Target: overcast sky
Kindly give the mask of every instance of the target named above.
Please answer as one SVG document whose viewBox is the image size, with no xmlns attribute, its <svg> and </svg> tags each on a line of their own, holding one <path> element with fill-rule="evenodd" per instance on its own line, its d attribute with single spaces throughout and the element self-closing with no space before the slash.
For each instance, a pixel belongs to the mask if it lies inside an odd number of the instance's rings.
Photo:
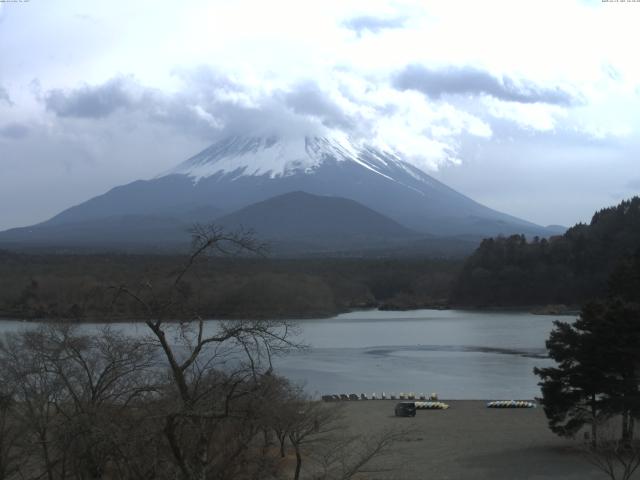
<svg viewBox="0 0 640 480">
<path fill-rule="evenodd" d="M 340 129 L 356 139 L 395 150 L 442 181 L 490 207 L 545 225 L 588 221 L 595 210 L 640 193 L 640 63 L 638 59 L 640 4 L 569 0 L 443 1 L 200 1 L 24 0 L 0 3 L 0 229 L 36 223 L 121 183 L 156 176 L 228 133 L 297 135 Z"/>
</svg>

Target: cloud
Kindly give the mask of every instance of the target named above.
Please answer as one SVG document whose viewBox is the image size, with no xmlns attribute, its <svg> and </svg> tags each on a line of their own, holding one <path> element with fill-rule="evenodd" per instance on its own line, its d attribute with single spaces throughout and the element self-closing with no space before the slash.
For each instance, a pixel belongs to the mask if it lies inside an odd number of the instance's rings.
<svg viewBox="0 0 640 480">
<path fill-rule="evenodd" d="M 14 105 L 8 92 L 4 87 L 0 86 L 0 103 L 4 103 L 8 105 L 12 106 Z"/>
<path fill-rule="evenodd" d="M 542 103 L 522 103 L 505 101 L 492 97 L 486 97 L 482 102 L 487 114 L 493 117 L 493 122 L 496 119 L 504 119 L 524 130 L 545 131 L 552 131 L 557 128 L 559 121 L 567 117 L 567 113 L 565 109 L 557 105 Z"/>
<path fill-rule="evenodd" d="M 365 30 L 373 33 L 378 33 L 383 30 L 390 29 L 398 29 L 403 28 L 406 22 L 406 18 L 400 17 L 385 18 L 372 16 L 355 16 L 343 22 L 344 27 L 354 31 L 360 36 Z"/>
<path fill-rule="evenodd" d="M 206 67 L 177 72 L 183 83 L 182 88 L 175 92 L 169 93 L 144 86 L 132 78 L 115 78 L 98 85 L 84 85 L 76 89 L 50 90 L 41 97 L 46 109 L 61 118 L 89 119 L 104 122 L 111 122 L 110 117 L 119 116 L 119 122 L 125 116 L 132 116 L 148 122 L 170 127 L 176 131 L 211 141 L 216 137 L 228 135 L 262 134 L 296 135 L 318 133 L 324 129 L 333 127 L 348 128 L 349 122 L 338 106 L 330 100 L 316 84 L 302 83 L 288 90 L 261 91 L 242 84 L 229 77 Z"/>
<path fill-rule="evenodd" d="M 130 107 L 132 103 L 132 96 L 129 90 L 130 83 L 127 79 L 118 77 L 108 81 L 102 85 L 94 86 L 87 85 L 73 90 L 67 90 L 55 89 L 48 92 L 45 96 L 44 100 L 47 110 L 54 112 L 59 117 L 94 118 L 106 117 L 119 109 Z"/>
<path fill-rule="evenodd" d="M 315 82 L 305 82 L 297 85 L 289 92 L 283 95 L 283 100 L 285 104 L 298 114 L 315 116 L 321 120 L 323 124 L 330 128 L 338 128 L 346 130 L 352 130 L 354 126 L 353 122 L 338 104 L 331 99 Z"/>
<path fill-rule="evenodd" d="M 25 137 L 29 134 L 30 129 L 26 126 L 22 124 L 16 123 L 11 123 L 4 126 L 0 127 L 0 137 L 12 139 L 19 139 Z"/>
<path fill-rule="evenodd" d="M 518 82 L 507 76 L 503 76 L 501 80 L 482 70 L 471 67 L 453 67 L 437 70 L 431 69 L 418 65 L 409 65 L 393 77 L 391 85 L 400 90 L 413 90 L 418 91 L 434 99 L 439 99 L 445 95 L 469 95 L 474 96 L 487 95 L 501 100 L 522 103 L 540 103 L 567 106 L 576 103 L 576 98 L 569 93 L 559 88 L 544 88 L 527 81 Z"/>
<path fill-rule="evenodd" d="M 48 111 L 61 118 L 90 120 L 106 122 L 114 115 L 142 115 L 145 120 L 174 127 L 194 133 L 204 130 L 210 131 L 212 120 L 205 115 L 203 110 L 197 108 L 199 103 L 206 103 L 210 101 L 208 95 L 216 89 L 216 84 L 210 83 L 208 91 L 192 92 L 182 92 L 170 94 L 141 85 L 133 77 L 115 77 L 101 84 L 95 85 L 84 85 L 78 88 L 49 90 L 39 97 Z"/>
<path fill-rule="evenodd" d="M 172 92 L 146 86 L 133 77 L 117 77 L 96 85 L 83 85 L 74 89 L 45 91 L 40 97 L 47 109 L 62 121 L 61 128 L 73 137 L 75 129 L 98 132 L 109 131 L 117 136 L 143 125 L 182 136 L 185 140 L 210 143 L 228 135 L 274 135 L 285 137 L 326 134 L 328 130 L 339 130 L 357 140 L 394 150 L 418 167 L 431 172 L 447 164 L 459 164 L 465 159 L 460 145 L 462 137 L 501 140 L 514 135 L 512 127 L 528 132 L 554 132 L 567 118 L 567 109 L 547 90 L 530 87 L 527 91 L 508 78 L 499 81 L 487 73 L 469 68 L 455 70 L 453 75 L 446 76 L 447 71 L 431 72 L 429 96 L 417 88 L 399 88 L 397 76 L 392 85 L 374 78 L 365 79 L 345 70 L 331 76 L 276 84 L 252 83 L 251 78 L 240 79 L 209 67 L 174 70 L 178 82 Z M 429 101 L 436 96 L 470 91 L 483 96 L 471 102 L 465 97 L 447 97 L 441 102 Z M 543 96 L 546 101 L 556 100 L 561 104 L 541 102 Z M 443 78 L 454 78 L 454 82 L 446 83 Z M 407 67 L 403 72 L 411 71 L 417 67 Z"/>
<path fill-rule="evenodd" d="M 294 136 L 316 134 L 333 127 L 348 128 L 348 120 L 337 105 L 314 83 L 301 83 L 289 89 L 263 89 L 241 83 L 212 69 L 198 68 L 179 73 L 184 83 L 178 92 L 171 94 L 148 90 L 134 106 L 152 121 L 162 123 L 208 140 L 229 135 L 265 135 Z"/>
<path fill-rule="evenodd" d="M 63 120 L 64 128 L 71 132 L 80 127 L 73 119 L 92 120 L 82 122 L 82 129 L 101 131 L 131 130 L 131 126 L 143 124 L 159 126 L 194 139 L 209 142 L 230 135 L 276 135 L 282 137 L 298 137 L 308 135 L 325 135 L 330 130 L 338 130 L 357 140 L 395 150 L 419 167 L 432 170 L 444 163 L 461 161 L 457 153 L 460 135 L 467 134 L 486 138 L 492 135 L 491 126 L 478 116 L 446 103 L 435 104 L 417 91 L 402 91 L 366 80 L 356 82 L 344 72 L 320 83 L 314 79 L 271 87 L 244 83 L 211 68 L 194 68 L 175 72 L 182 83 L 173 93 L 147 87 L 132 78 L 115 78 L 98 85 L 84 85 L 75 89 L 47 91 L 41 98 L 48 110 Z"/>
</svg>

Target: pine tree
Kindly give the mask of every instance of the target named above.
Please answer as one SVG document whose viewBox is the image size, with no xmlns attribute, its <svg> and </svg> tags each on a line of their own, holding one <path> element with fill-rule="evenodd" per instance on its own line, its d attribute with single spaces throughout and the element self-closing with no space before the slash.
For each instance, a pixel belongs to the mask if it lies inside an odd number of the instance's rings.
<svg viewBox="0 0 640 480">
<path fill-rule="evenodd" d="M 640 417 L 640 310 L 638 304 L 626 302 L 619 299 L 609 299 L 604 302 L 591 302 L 583 308 L 579 319 L 573 323 L 557 322 L 546 344 L 551 358 L 558 364 L 554 367 L 537 368 L 533 371 L 542 378 L 540 384 L 543 395 L 543 405 L 552 431 L 562 436 L 573 436 L 586 425 L 591 425 L 593 443 L 597 442 L 597 425 L 605 419 L 619 414 L 622 420 L 622 440 L 629 440 L 633 437 L 634 419 Z"/>
</svg>

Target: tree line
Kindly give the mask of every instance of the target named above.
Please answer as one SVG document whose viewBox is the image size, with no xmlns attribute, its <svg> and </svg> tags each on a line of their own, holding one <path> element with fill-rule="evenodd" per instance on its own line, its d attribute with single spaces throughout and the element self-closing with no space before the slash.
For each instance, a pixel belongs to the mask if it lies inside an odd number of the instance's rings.
<svg viewBox="0 0 640 480">
<path fill-rule="evenodd" d="M 452 291 L 452 302 L 461 305 L 486 306 L 513 306 L 558 304 L 581 305 L 590 299 L 606 295 L 609 277 L 615 269 L 633 255 L 640 245 L 640 197 L 635 197 L 612 207 L 603 209 L 595 213 L 589 224 L 578 224 L 568 230 L 564 235 L 545 239 L 534 238 L 530 241 L 521 235 L 485 239 L 474 253 L 466 261 Z"/>
<path fill-rule="evenodd" d="M 211 256 L 194 265 L 192 279 L 184 281 L 182 287 L 192 303 L 204 316 L 219 318 L 293 318 L 330 316 L 347 310 L 379 307 L 404 309 L 447 304 L 450 289 L 461 265 L 459 260 L 417 258 L 413 259 L 366 258 L 281 259 L 264 256 L 245 256 L 234 258 Z M 144 318 L 140 306 L 130 299 L 121 298 L 114 311 L 109 286 L 135 278 L 144 278 L 153 282 L 157 291 L 169 289 L 175 265 L 181 261 L 181 257 L 166 255 L 77 255 L 29 254 L 0 251 L 0 316 L 8 318 L 40 319 L 44 318 L 73 321 L 106 321 L 110 319 L 130 320 Z"/>
</svg>

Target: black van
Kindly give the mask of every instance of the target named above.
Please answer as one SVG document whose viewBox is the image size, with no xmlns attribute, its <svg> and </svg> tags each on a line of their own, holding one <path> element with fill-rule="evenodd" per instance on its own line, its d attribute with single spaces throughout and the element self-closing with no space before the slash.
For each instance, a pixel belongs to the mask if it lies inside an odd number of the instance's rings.
<svg viewBox="0 0 640 480">
<path fill-rule="evenodd" d="M 396 404 L 395 409 L 395 416 L 408 417 L 414 417 L 416 414 L 416 407 L 414 402 L 401 402 Z"/>
</svg>

